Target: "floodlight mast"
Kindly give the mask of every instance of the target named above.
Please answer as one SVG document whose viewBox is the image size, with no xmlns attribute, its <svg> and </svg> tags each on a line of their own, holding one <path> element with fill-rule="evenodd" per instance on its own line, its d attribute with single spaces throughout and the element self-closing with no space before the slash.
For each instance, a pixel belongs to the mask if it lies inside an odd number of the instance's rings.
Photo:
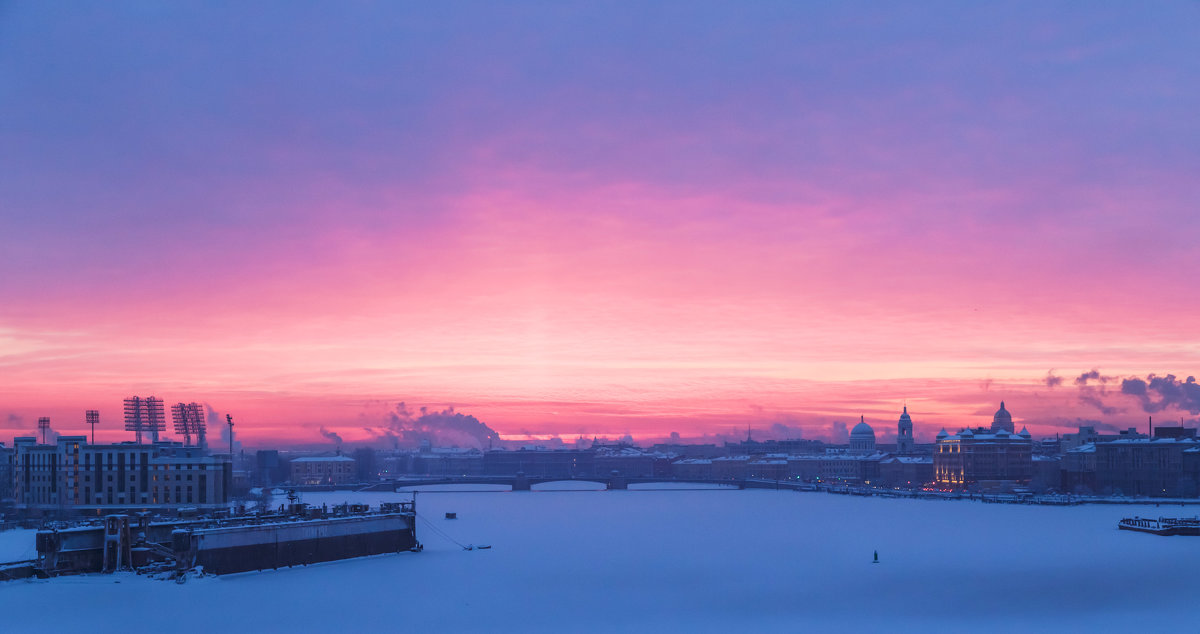
<svg viewBox="0 0 1200 634">
<path fill-rule="evenodd" d="M 91 428 L 91 444 L 95 445 L 95 427 L 99 422 L 99 414 L 98 410 L 86 410 L 85 415 L 86 422 Z"/>
<path fill-rule="evenodd" d="M 143 398 L 135 396 L 126 398 L 124 402 L 125 424 L 126 431 L 134 431 L 137 444 L 142 442 L 143 432 L 150 432 L 152 443 L 158 443 L 158 432 L 165 430 L 165 420 L 163 400 L 152 396 Z"/>
</svg>

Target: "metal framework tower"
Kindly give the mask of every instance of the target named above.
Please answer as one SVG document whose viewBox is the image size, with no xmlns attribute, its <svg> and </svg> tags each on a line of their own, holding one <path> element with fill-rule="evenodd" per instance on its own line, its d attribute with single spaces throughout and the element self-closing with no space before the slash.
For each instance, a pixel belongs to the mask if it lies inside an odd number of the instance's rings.
<svg viewBox="0 0 1200 634">
<path fill-rule="evenodd" d="M 136 433 L 136 441 L 140 444 L 142 440 L 142 433 L 150 433 L 152 442 L 157 442 L 159 432 L 165 430 L 165 417 L 163 400 L 152 396 L 143 398 L 135 396 L 124 399 L 125 429 Z"/>
<path fill-rule="evenodd" d="M 47 432 L 50 427 L 50 417 L 39 417 L 38 422 L 38 428 L 41 435 L 41 443 L 46 445 L 46 438 Z"/>
<path fill-rule="evenodd" d="M 85 415 L 86 422 L 91 428 L 91 444 L 95 445 L 95 427 L 99 422 L 99 414 L 98 410 L 86 410 Z"/>
<path fill-rule="evenodd" d="M 172 417 L 176 433 L 184 436 L 186 446 L 191 446 L 192 438 L 196 437 L 198 446 L 205 446 L 205 414 L 203 406 L 197 403 L 192 403 L 178 403 L 172 406 Z"/>
</svg>

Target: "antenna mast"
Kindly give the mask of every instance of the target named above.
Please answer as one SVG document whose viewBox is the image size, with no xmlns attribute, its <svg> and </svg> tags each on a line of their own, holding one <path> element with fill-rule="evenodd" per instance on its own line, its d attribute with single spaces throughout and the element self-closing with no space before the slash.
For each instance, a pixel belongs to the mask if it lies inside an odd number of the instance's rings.
<svg viewBox="0 0 1200 634">
<path fill-rule="evenodd" d="M 38 428 L 41 435 L 41 444 L 46 444 L 46 434 L 50 427 L 50 417 L 40 417 L 38 420 Z"/>
</svg>

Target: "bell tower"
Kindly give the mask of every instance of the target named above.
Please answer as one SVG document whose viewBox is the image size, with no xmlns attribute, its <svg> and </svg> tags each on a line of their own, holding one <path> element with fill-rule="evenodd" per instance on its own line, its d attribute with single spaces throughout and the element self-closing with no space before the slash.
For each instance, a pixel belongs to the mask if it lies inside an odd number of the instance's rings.
<svg viewBox="0 0 1200 634">
<path fill-rule="evenodd" d="M 898 422 L 898 431 L 896 439 L 896 452 L 899 454 L 911 454 L 914 450 L 913 423 L 905 405 Z"/>
</svg>

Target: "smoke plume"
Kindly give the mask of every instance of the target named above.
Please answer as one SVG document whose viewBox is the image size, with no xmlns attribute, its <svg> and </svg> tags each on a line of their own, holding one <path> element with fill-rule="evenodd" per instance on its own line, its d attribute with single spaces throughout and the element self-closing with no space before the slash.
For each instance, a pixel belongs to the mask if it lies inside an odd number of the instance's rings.
<svg viewBox="0 0 1200 634">
<path fill-rule="evenodd" d="M 1172 373 L 1161 377 L 1151 374 L 1145 380 L 1135 377 L 1124 379 L 1121 384 L 1121 393 L 1135 397 L 1139 401 L 1143 410 L 1148 413 L 1154 413 L 1170 408 L 1176 408 L 1194 414 L 1200 414 L 1200 387 L 1194 376 L 1189 376 L 1183 381 L 1179 381 Z"/>
<path fill-rule="evenodd" d="M 416 414 L 407 408 L 406 403 L 400 402 L 385 418 L 383 427 L 366 429 L 377 437 L 389 438 L 395 446 L 416 447 L 423 439 L 435 446 L 453 446 L 482 449 L 486 449 L 500 440 L 499 434 L 473 416 L 456 412 L 453 407 L 432 411 L 422 406 Z"/>
<path fill-rule="evenodd" d="M 1111 398 L 1131 397 L 1137 401 L 1142 411 L 1151 414 L 1173 409 L 1189 413 L 1193 415 L 1200 414 L 1200 386 L 1194 376 L 1188 376 L 1182 381 L 1172 374 L 1160 375 L 1150 374 L 1144 378 L 1134 376 L 1125 378 L 1102 375 L 1096 368 L 1079 375 L 1074 381 L 1079 390 L 1078 399 L 1080 403 L 1094 408 L 1103 414 L 1109 416 L 1125 412 L 1126 408 L 1113 403 Z M 1119 395 L 1116 389 L 1116 383 L 1119 379 Z"/>
<path fill-rule="evenodd" d="M 830 434 L 831 444 L 847 444 L 849 441 L 849 434 L 847 424 L 841 421 L 833 421 L 830 426 Z"/>
<path fill-rule="evenodd" d="M 323 425 L 319 431 L 322 436 L 334 443 L 338 445 L 342 445 L 343 441 L 342 437 L 338 433 L 331 431 L 327 430 Z"/>
<path fill-rule="evenodd" d="M 232 447 L 235 454 L 241 451 L 243 445 L 236 438 L 236 433 L 227 425 L 227 421 L 225 417 L 222 413 L 218 412 L 210 405 L 206 403 L 204 405 L 206 412 L 206 431 L 211 434 L 212 429 L 216 428 L 220 430 L 221 446 L 217 447 L 213 447 L 214 451 L 225 451 L 230 445 L 230 438 L 232 433 L 233 441 Z"/>
<path fill-rule="evenodd" d="M 1079 390 L 1078 403 L 1094 408 L 1104 415 L 1109 416 L 1124 412 L 1126 408 L 1106 403 L 1105 398 L 1109 393 L 1107 385 L 1110 381 L 1114 381 L 1115 377 L 1106 376 L 1101 374 L 1098 369 L 1094 369 L 1082 373 L 1073 381 Z"/>
<path fill-rule="evenodd" d="M 778 440 L 797 440 L 802 438 L 802 431 L 801 427 L 777 422 L 771 425 L 768 431 L 770 438 Z"/>
<path fill-rule="evenodd" d="M 1083 387 L 1088 385 L 1090 380 L 1100 383 L 1101 385 L 1106 384 L 1115 377 L 1104 376 L 1095 368 L 1091 370 L 1083 373 L 1074 380 L 1075 385 Z"/>
<path fill-rule="evenodd" d="M 1115 415 L 1125 410 L 1115 406 L 1110 406 L 1105 404 L 1100 396 L 1090 393 L 1078 395 L 1078 400 L 1081 404 L 1088 405 L 1095 408 L 1103 414 L 1107 416 Z"/>
</svg>

